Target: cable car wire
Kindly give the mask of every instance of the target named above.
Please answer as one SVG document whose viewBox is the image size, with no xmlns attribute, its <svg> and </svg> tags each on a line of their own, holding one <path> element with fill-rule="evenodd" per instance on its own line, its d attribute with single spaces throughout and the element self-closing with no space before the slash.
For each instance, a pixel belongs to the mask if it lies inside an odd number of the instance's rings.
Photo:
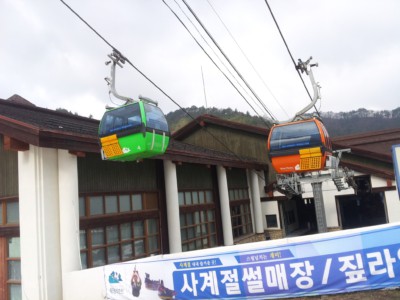
<svg viewBox="0 0 400 300">
<path fill-rule="evenodd" d="M 64 1 L 60 0 L 68 9 L 72 12 L 84 23 L 100 38 L 114 51 L 118 53 L 120 56 L 124 58 L 126 62 L 130 65 L 141 75 L 147 80 L 162 93 L 176 105 L 182 110 L 189 116 L 193 119 L 195 118 L 192 116 L 183 108 L 171 97 L 162 89 L 154 82 L 147 76 L 137 67 L 115 47 L 106 39 L 99 33 L 87 22 L 77 13 Z"/>
<path fill-rule="evenodd" d="M 259 97 L 245 79 L 222 49 L 211 34 L 198 17 L 197 15 L 190 6 L 185 0 L 181 0 L 186 6 L 191 13 L 199 24 L 209 37 L 220 52 L 238 75 L 240 78 L 262 106 L 264 109 L 270 116 L 272 120 L 277 120 L 275 116 L 268 109 Z"/>
<path fill-rule="evenodd" d="M 295 61 L 287 43 L 280 28 L 276 19 L 268 2 L 268 0 L 265 0 L 265 2 L 271 15 L 276 26 L 282 39 L 290 57 L 295 67 L 297 73 L 300 78 L 307 93 L 311 101 L 312 101 L 312 97 L 301 75 L 299 69 L 298 71 L 297 65 Z M 314 106 L 314 107 L 319 117 L 320 117 L 319 111 L 317 109 L 315 105 Z"/>
<path fill-rule="evenodd" d="M 187 111 L 183 108 L 170 96 L 160 87 L 147 76 L 132 63 L 129 59 L 122 55 L 120 51 L 115 47 L 106 39 L 91 26 L 76 12 L 64 1 L 60 0 L 68 9 L 72 12 L 85 24 L 113 50 L 123 57 L 128 64 L 130 65 L 155 87 L 183 111 L 203 129 L 228 151 L 230 153 L 240 161 L 245 162 L 243 158 L 242 158 L 232 151 L 230 147 L 223 142 L 216 136 L 205 127 L 197 120 Z"/>
<path fill-rule="evenodd" d="M 218 18 L 224 27 L 235 43 L 251 67 L 268 91 L 278 105 L 287 116 L 289 119 L 289 116 L 287 112 L 277 99 L 275 95 L 273 93 L 270 88 L 257 70 L 254 65 L 250 60 L 231 32 L 218 13 L 214 7 L 209 0 L 207 0 L 207 1 L 211 8 Z M 264 102 L 262 106 L 265 106 Z"/>
<path fill-rule="evenodd" d="M 261 119 L 269 129 L 270 125 L 270 124 L 265 121 L 263 117 L 258 114 L 258 113 L 239 90 L 233 83 L 229 78 L 221 69 L 209 54 L 204 48 L 198 41 L 186 25 L 178 15 L 173 10 L 166 2 L 167 1 L 163 0 L 164 3 L 170 10 L 178 20 L 184 28 L 185 28 L 195 41 L 202 50 L 213 63 L 217 68 L 224 76 L 236 90 L 240 95 Z"/>
<path fill-rule="evenodd" d="M 207 34 L 224 57 L 232 67 L 247 87 L 253 94 L 260 103 L 262 102 L 258 95 L 255 92 L 249 84 L 245 79 L 222 49 L 214 38 L 201 21 L 198 17 L 197 15 L 186 1 L 187 0 L 182 0 L 182 1 L 186 6 L 191 13 L 195 18 L 199 24 Z M 265 108 L 267 112 L 273 120 L 277 120 L 277 119 L 265 106 Z"/>
<path fill-rule="evenodd" d="M 236 77 L 232 72 L 225 64 L 206 39 L 197 27 L 182 8 L 180 4 L 175 0 L 174 1 L 178 7 L 192 25 L 197 32 L 219 61 L 225 68 L 235 81 L 251 99 L 255 105 L 257 105 L 260 110 L 264 109 L 260 104 L 256 102 L 250 94 L 242 85 Z M 182 20 L 164 0 L 163 0 L 164 4 L 168 7 L 175 16 L 185 28 L 196 42 L 201 49 L 207 54 L 206 50 L 203 48 L 194 36 L 189 29 Z M 226 77 L 223 71 L 218 67 L 213 59 L 208 55 L 207 55 L 221 73 Z M 261 118 L 262 118 L 252 106 L 250 105 L 256 114 Z M 248 103 L 245 97 L 244 100 Z M 233 86 L 233 82 L 230 82 Z M 229 78 L 225 78 L 228 80 L 229 81 Z M 232 87 L 236 89 L 235 86 Z M 244 97 L 243 95 L 240 96 Z"/>
</svg>

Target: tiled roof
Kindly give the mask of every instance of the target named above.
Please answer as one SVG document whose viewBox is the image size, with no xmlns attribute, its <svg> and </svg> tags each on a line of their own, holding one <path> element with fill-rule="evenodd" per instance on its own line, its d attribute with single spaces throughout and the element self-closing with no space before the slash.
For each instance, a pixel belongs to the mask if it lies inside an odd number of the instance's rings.
<svg viewBox="0 0 400 300">
<path fill-rule="evenodd" d="M 14 94 L 13 99 L 18 99 L 18 101 L 0 99 L 0 134 L 13 138 L 19 141 L 41 147 L 64 149 L 83 152 L 100 152 L 100 148 L 97 135 L 99 121 L 92 119 L 71 114 L 56 111 L 39 107 L 33 105 L 29 105 L 29 100 L 21 101 L 22 97 Z M 165 154 L 158 158 L 165 159 L 170 159 L 174 161 L 190 162 L 206 164 L 220 164 L 224 166 L 263 169 L 267 166 L 249 159 L 243 159 L 229 153 L 221 152 L 187 144 L 171 139 L 170 144 Z"/>
<path fill-rule="evenodd" d="M 391 149 L 392 145 L 400 144 L 400 129 L 386 129 L 388 130 L 377 131 L 334 138 L 332 139 L 333 145 L 335 149 L 351 148 L 352 152 L 363 156 L 388 162 L 392 162 L 392 158 Z"/>
<path fill-rule="evenodd" d="M 372 174 L 383 178 L 394 179 L 394 174 L 392 156 L 392 146 L 400 143 L 400 129 L 389 129 L 387 130 L 377 131 L 334 138 L 332 140 L 334 149 L 351 149 L 350 154 L 344 154 L 342 159 L 341 164 L 353 170 L 368 174 Z"/>
<path fill-rule="evenodd" d="M 0 115 L 32 125 L 44 130 L 51 130 L 67 132 L 83 135 L 91 135 L 89 136 L 97 135 L 99 121 L 92 119 L 71 114 L 52 110 L 35 106 L 34 104 L 29 105 L 20 101 L 11 101 L 17 97 L 22 100 L 23 98 L 15 95 L 7 100 L 0 101 Z"/>
</svg>

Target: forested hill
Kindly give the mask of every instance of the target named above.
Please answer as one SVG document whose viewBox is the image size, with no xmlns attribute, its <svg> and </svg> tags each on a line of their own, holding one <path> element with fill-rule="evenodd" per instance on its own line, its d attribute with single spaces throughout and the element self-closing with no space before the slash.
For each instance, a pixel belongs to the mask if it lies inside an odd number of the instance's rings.
<svg viewBox="0 0 400 300">
<path fill-rule="evenodd" d="M 201 115 L 207 114 L 215 116 L 223 119 L 246 124 L 262 127 L 270 127 L 271 122 L 268 120 L 257 116 L 253 116 L 248 113 L 239 112 L 239 111 L 228 108 L 224 109 L 212 108 L 208 108 L 192 106 L 193 107 L 185 108 L 186 113 L 181 109 L 165 114 L 170 127 L 171 132 L 174 132 L 182 127 L 191 121 L 193 121 L 191 117 L 195 118 Z"/>
<path fill-rule="evenodd" d="M 322 119 L 332 137 L 379 130 L 394 128 L 400 128 L 400 107 L 390 111 L 374 111 L 361 108 L 357 110 L 348 112 L 321 112 Z M 229 108 L 225 109 L 211 108 L 207 108 L 193 106 L 185 109 L 191 116 L 195 118 L 203 114 L 210 114 L 228 120 L 263 127 L 267 127 L 266 123 L 271 124 L 271 121 L 267 119 L 263 120 L 259 117 L 250 115 L 249 113 L 243 113 Z M 177 110 L 166 115 L 172 133 L 192 120 L 183 110 Z"/>
<path fill-rule="evenodd" d="M 395 128 L 400 128 L 400 107 L 399 107 L 391 111 L 386 110 L 382 111 L 374 111 L 361 108 L 355 111 L 334 113 L 333 112 L 321 113 L 322 119 L 328 131 L 332 137 L 374 131 Z"/>
</svg>

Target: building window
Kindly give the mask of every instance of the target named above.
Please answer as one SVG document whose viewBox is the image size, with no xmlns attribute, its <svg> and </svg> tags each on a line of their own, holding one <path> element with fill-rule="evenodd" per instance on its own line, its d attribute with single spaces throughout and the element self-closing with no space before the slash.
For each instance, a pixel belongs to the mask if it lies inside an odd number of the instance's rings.
<svg viewBox="0 0 400 300">
<path fill-rule="evenodd" d="M 218 245 L 217 238 L 216 225 L 215 206 L 212 190 L 192 190 L 190 191 L 180 191 L 178 195 L 180 207 L 180 221 L 182 245 L 182 251 L 188 251 L 214 247 Z"/>
<path fill-rule="evenodd" d="M 1 267 L 0 282 L 0 299 L 14 300 L 15 299 L 22 299 L 21 278 L 21 270 L 20 247 L 20 237 L 0 237 L 0 263 Z"/>
<path fill-rule="evenodd" d="M 88 195 L 80 197 L 80 243 L 82 268 L 86 268 L 102 266 L 108 264 L 135 259 L 161 253 L 160 230 L 158 203 L 158 193 L 127 193 L 118 195 Z"/>
<path fill-rule="evenodd" d="M 0 299 L 14 300 L 15 299 L 22 299 L 21 288 L 21 269 L 20 250 L 19 225 L 19 206 L 18 197 L 4 197 L 0 199 L 0 264 L 1 268 L 0 281 Z"/>
<path fill-rule="evenodd" d="M 149 210 L 158 209 L 158 193 L 135 193 L 133 194 L 109 195 L 103 195 L 80 197 L 80 202 L 79 207 L 80 213 L 80 217 L 92 217 L 133 212 L 139 212 L 145 210 Z"/>
<path fill-rule="evenodd" d="M 247 188 L 238 188 L 234 189 L 229 189 L 229 195 L 231 215 L 233 236 L 234 238 L 238 238 L 253 233 L 251 215 L 250 204 L 250 200 Z"/>
<path fill-rule="evenodd" d="M 21 270 L 20 247 L 20 238 L 18 237 L 7 238 L 7 245 L 8 243 L 6 263 L 7 267 L 7 283 L 6 281 L 7 287 L 8 299 L 12 300 L 15 299 L 22 299 L 21 284 Z"/>
<path fill-rule="evenodd" d="M 8 198 L 0 199 L 0 226 L 5 225 L 18 225 L 19 223 L 19 205 L 18 198 L 14 197 L 10 198 Z"/>
<path fill-rule="evenodd" d="M 278 215 L 273 214 L 271 215 L 265 215 L 266 219 L 266 223 L 268 228 L 276 228 L 278 227 L 277 216 Z"/>
</svg>

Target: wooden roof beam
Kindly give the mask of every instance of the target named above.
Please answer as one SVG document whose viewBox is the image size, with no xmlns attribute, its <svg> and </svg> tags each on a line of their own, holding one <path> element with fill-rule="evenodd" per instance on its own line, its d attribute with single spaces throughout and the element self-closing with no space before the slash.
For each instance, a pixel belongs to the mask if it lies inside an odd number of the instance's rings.
<svg viewBox="0 0 400 300">
<path fill-rule="evenodd" d="M 3 139 L 4 150 L 17 151 L 25 151 L 29 150 L 29 144 L 13 138 L 8 136 L 4 136 Z"/>
</svg>

